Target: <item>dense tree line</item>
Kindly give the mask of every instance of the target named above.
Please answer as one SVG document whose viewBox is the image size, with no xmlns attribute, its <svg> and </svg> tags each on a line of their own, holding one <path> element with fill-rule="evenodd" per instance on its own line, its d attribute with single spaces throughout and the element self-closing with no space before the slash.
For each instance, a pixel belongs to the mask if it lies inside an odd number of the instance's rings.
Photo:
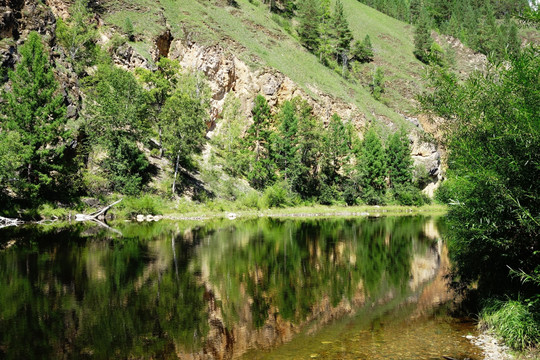
<svg viewBox="0 0 540 360">
<path fill-rule="evenodd" d="M 261 94 L 255 98 L 252 112 L 253 122 L 242 137 L 242 130 L 233 124 L 238 123 L 239 112 L 229 111 L 229 107 L 237 108 L 233 102 L 227 105 L 221 134 L 213 140 L 224 167 L 232 176 L 244 176 L 255 189 L 262 190 L 274 187 L 284 187 L 301 199 L 327 204 L 342 202 L 352 205 L 360 203 L 379 204 L 393 202 L 411 205 L 424 203 L 425 199 L 413 182 L 409 140 L 404 130 L 390 136 L 385 147 L 373 126 L 367 130 L 363 142 L 359 139 L 352 123 L 343 121 L 336 113 L 331 118 L 326 129 L 322 125 L 322 121 L 312 114 L 312 110 L 306 102 L 299 99 L 284 102 L 276 114 L 272 114 L 266 100 Z"/>
</svg>

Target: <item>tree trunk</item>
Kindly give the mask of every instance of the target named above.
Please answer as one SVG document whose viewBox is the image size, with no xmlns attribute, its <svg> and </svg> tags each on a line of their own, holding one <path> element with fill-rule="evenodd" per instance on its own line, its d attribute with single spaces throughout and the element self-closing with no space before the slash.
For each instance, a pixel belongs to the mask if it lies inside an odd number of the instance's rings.
<svg viewBox="0 0 540 360">
<path fill-rule="evenodd" d="M 177 155 L 175 169 L 174 178 L 172 187 L 172 191 L 173 195 L 175 194 L 176 186 L 176 181 L 178 172 L 179 162 L 180 152 L 178 152 Z"/>
<path fill-rule="evenodd" d="M 162 130 L 161 126 L 158 126 L 159 130 L 159 139 L 160 155 L 160 160 L 163 156 L 164 150 L 163 151 L 162 138 Z"/>
</svg>

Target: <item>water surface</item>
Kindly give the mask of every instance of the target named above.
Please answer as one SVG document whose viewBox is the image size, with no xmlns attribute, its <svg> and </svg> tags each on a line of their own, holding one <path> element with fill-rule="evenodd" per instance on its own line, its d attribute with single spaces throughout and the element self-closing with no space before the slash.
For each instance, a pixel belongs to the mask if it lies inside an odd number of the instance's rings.
<svg viewBox="0 0 540 360">
<path fill-rule="evenodd" d="M 0 358 L 14 359 L 55 358 L 105 358 L 270 359 L 440 359 L 443 355 L 462 358 L 480 359 L 480 353 L 463 336 L 474 331 L 472 324 L 448 316 L 443 304 L 450 298 L 442 278 L 447 263 L 446 250 L 439 237 L 435 220 L 423 217 L 388 217 L 382 218 L 277 220 L 267 219 L 181 223 L 113 224 L 124 236 L 90 224 L 77 224 L 61 227 L 31 227 L 4 229 L 0 234 L 0 295 Z"/>
</svg>

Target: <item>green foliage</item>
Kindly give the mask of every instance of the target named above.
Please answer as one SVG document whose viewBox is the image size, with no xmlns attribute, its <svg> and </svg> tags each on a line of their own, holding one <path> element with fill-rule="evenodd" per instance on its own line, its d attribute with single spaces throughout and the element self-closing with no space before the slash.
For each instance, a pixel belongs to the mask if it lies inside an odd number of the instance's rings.
<svg viewBox="0 0 540 360">
<path fill-rule="evenodd" d="M 321 199 L 323 199 L 324 203 L 328 203 L 330 197 L 337 198 L 342 182 L 342 175 L 340 171 L 345 163 L 349 150 L 348 134 L 345 126 L 341 118 L 335 113 L 331 118 L 327 130 L 324 135 L 323 142 L 323 149 L 321 161 Z"/>
<path fill-rule="evenodd" d="M 394 186 L 393 191 L 393 195 L 395 199 L 400 205 L 409 206 L 421 206 L 430 203 L 430 199 L 422 193 L 420 189 L 410 184 L 400 185 Z"/>
<path fill-rule="evenodd" d="M 287 189 L 287 184 L 284 182 L 277 182 L 271 186 L 267 187 L 264 192 L 261 201 L 263 207 L 271 208 L 280 207 L 284 207 L 291 204 L 290 201 L 290 196 Z"/>
<path fill-rule="evenodd" d="M 156 64 L 158 70 L 154 71 L 142 68 L 137 68 L 136 73 L 138 79 L 142 84 L 147 97 L 146 102 L 149 106 L 149 114 L 152 119 L 154 124 L 157 128 L 159 138 L 160 152 L 160 156 L 164 155 L 162 142 L 163 130 L 163 125 L 161 122 L 162 110 L 167 100 L 177 88 L 180 80 L 179 74 L 181 69 L 178 61 L 169 59 L 162 56 Z"/>
<path fill-rule="evenodd" d="M 317 0 L 306 0 L 301 3 L 299 11 L 299 23 L 298 32 L 301 43 L 310 51 L 315 52 L 318 48 L 320 35 L 319 26 L 320 10 Z"/>
<path fill-rule="evenodd" d="M 387 156 L 388 173 L 391 186 L 406 185 L 412 183 L 412 161 L 409 140 L 403 127 L 401 130 L 391 135 L 388 144 L 386 152 Z"/>
<path fill-rule="evenodd" d="M 95 75 L 87 79 L 85 85 L 86 99 L 84 115 L 85 119 L 84 130 L 88 135 L 90 148 L 100 144 L 107 151 L 108 155 L 102 162 L 111 186 L 111 190 L 134 194 L 138 193 L 148 178 L 147 170 L 149 165 L 144 155 L 138 148 L 136 141 L 140 140 L 147 127 L 146 119 L 147 111 L 145 95 L 133 75 L 126 71 L 111 65 L 100 65 Z"/>
<path fill-rule="evenodd" d="M 372 95 L 376 100 L 380 100 L 382 95 L 383 94 L 385 90 L 384 77 L 384 73 L 382 69 L 383 68 L 377 67 L 376 68 L 373 75 L 372 81 L 370 84 L 370 90 Z"/>
<path fill-rule="evenodd" d="M 492 300 L 485 304 L 480 314 L 480 326 L 486 327 L 492 331 L 510 347 L 515 350 L 524 350 L 530 347 L 534 347 L 540 343 L 540 317 L 538 313 L 532 312 L 530 307 L 518 300 L 508 300 L 504 301 L 496 300 Z"/>
<path fill-rule="evenodd" d="M 70 17 L 66 23 L 60 16 L 57 20 L 56 29 L 56 36 L 59 42 L 65 49 L 70 60 L 74 67 L 75 71 L 79 74 L 84 74 L 86 67 L 94 65 L 99 49 L 96 43 L 97 39 L 97 30 L 94 22 L 94 18 L 88 7 L 88 0 L 76 0 L 70 8 Z"/>
<path fill-rule="evenodd" d="M 301 101 L 297 106 L 298 127 L 297 136 L 297 150 L 295 154 L 295 158 L 292 163 L 294 166 L 290 173 L 290 182 L 293 190 L 300 195 L 304 199 L 316 197 L 320 181 L 319 178 L 319 163 L 321 155 L 321 145 L 323 140 L 323 136 L 321 122 L 311 114 L 312 109 L 305 101 Z"/>
<path fill-rule="evenodd" d="M 415 29 L 414 44 L 415 46 L 413 54 L 421 61 L 425 63 L 429 63 L 429 58 L 431 47 L 433 40 L 431 37 L 431 31 L 429 25 L 429 20 L 425 12 L 420 15 L 418 23 Z"/>
<path fill-rule="evenodd" d="M 17 188 L 17 183 L 19 180 L 18 175 L 18 171 L 24 164 L 24 154 L 25 146 L 21 141 L 21 137 L 18 132 L 1 129 L 0 132 L 0 192 L 5 192 L 11 187 Z"/>
<path fill-rule="evenodd" d="M 128 17 L 126 17 L 124 22 L 124 26 L 123 29 L 127 36 L 130 41 L 134 41 L 134 29 L 133 24 L 130 18 Z"/>
<path fill-rule="evenodd" d="M 349 27 L 349 25 L 344 12 L 343 5 L 340 0 L 337 0 L 335 4 L 333 16 L 333 25 L 335 33 L 336 43 L 335 50 L 337 58 L 341 58 L 343 67 L 347 67 L 347 59 L 349 55 L 350 49 L 350 44 L 353 39 L 352 33 Z"/>
<path fill-rule="evenodd" d="M 2 121 L 0 127 L 0 142 L 3 146 L 2 153 L 7 154 L 17 151 L 17 155 L 4 171 L 9 171 L 8 177 L 14 176 L 19 180 L 13 183 L 13 188 L 18 194 L 34 201 L 60 193 L 69 193 L 70 189 L 61 186 L 70 181 L 71 171 L 64 157 L 70 134 L 66 129 L 65 106 L 46 53 L 40 37 L 36 32 L 31 32 L 26 41 L 20 48 L 21 59 L 14 71 L 10 71 L 8 76 L 11 82 L 11 91 L 3 91 L 1 96 L 4 100 L 0 108 L 0 117 Z M 11 140 L 17 141 L 13 143 L 7 143 Z"/>
<path fill-rule="evenodd" d="M 253 119 L 253 123 L 248 130 L 246 138 L 246 142 L 251 150 L 253 151 L 248 178 L 253 186 L 257 189 L 262 189 L 272 182 L 274 177 L 274 165 L 271 152 L 271 134 L 270 125 L 271 119 L 270 110 L 266 100 L 262 95 L 258 95 L 255 99 L 254 107 L 252 111 Z"/>
<path fill-rule="evenodd" d="M 165 206 L 161 197 L 149 194 L 146 194 L 140 197 L 138 196 L 136 197 L 130 196 L 123 198 L 123 201 L 118 205 L 118 209 L 124 213 L 128 216 L 135 216 L 140 214 L 145 215 L 163 215 L 163 209 Z"/>
<path fill-rule="evenodd" d="M 382 144 L 373 127 L 366 132 L 362 145 L 361 154 L 358 171 L 362 192 L 362 196 L 366 203 L 372 205 L 383 203 L 383 197 L 386 185 L 386 158 Z"/>
<path fill-rule="evenodd" d="M 219 156 L 218 164 L 222 162 L 226 172 L 235 177 L 239 177 L 248 172 L 251 152 L 245 147 L 245 142 L 242 136 L 247 125 L 247 120 L 242 113 L 240 100 L 230 93 L 226 98 L 224 104 L 220 129 L 217 135 L 212 138 L 212 142 L 215 146 Z"/>
<path fill-rule="evenodd" d="M 274 138 L 272 145 L 274 148 L 274 155 L 278 169 L 281 170 L 285 179 L 290 178 L 291 174 L 295 172 L 295 163 L 297 148 L 297 141 L 298 121 L 295 107 L 290 101 L 286 101 L 282 106 L 279 115 L 278 113 L 279 131 Z"/>
<path fill-rule="evenodd" d="M 539 50 L 533 47 L 524 51 L 504 66 L 492 66 L 487 73 L 476 73 L 463 83 L 459 83 L 456 77 L 440 70 L 433 73 L 434 93 L 425 95 L 420 99 L 425 109 L 432 111 L 446 119 L 448 146 L 450 151 L 448 176 L 450 184 L 440 196 L 451 200 L 455 205 L 451 207 L 448 217 L 452 230 L 448 235 L 451 256 L 456 265 L 455 274 L 457 280 L 466 285 L 478 281 L 479 290 L 483 292 L 510 292 L 519 290 L 524 294 L 535 294 L 538 288 L 531 285 L 521 286 L 509 276 L 508 267 L 532 273 L 540 262 L 538 243 L 540 235 L 540 161 L 536 152 L 540 145 L 540 94 L 537 90 L 540 86 L 538 71 L 540 64 Z"/>
<path fill-rule="evenodd" d="M 369 35 L 367 35 L 362 42 L 356 41 L 353 46 L 352 53 L 353 58 L 361 63 L 365 63 L 373 61 L 374 54 L 373 49 Z"/>
</svg>

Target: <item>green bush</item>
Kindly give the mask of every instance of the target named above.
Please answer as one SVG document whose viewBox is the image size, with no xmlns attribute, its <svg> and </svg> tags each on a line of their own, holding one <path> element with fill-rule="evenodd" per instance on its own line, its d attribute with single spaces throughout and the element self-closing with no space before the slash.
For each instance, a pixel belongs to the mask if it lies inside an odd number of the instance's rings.
<svg viewBox="0 0 540 360">
<path fill-rule="evenodd" d="M 272 208 L 275 207 L 284 207 L 290 204 L 289 195 L 287 189 L 283 183 L 278 183 L 266 188 L 264 192 L 263 196 L 261 200 L 264 207 Z"/>
<path fill-rule="evenodd" d="M 517 350 L 522 350 L 540 344 L 540 323 L 538 314 L 531 312 L 529 307 L 521 301 L 515 300 L 499 301 L 501 300 L 490 300 L 484 307 L 480 315 L 480 326 L 491 330 L 507 344 L 511 348 Z"/>
<path fill-rule="evenodd" d="M 162 210 L 164 207 L 163 200 L 157 197 L 152 195 L 147 194 L 141 197 L 126 197 L 120 204 L 120 208 L 127 214 L 125 215 L 131 216 L 140 214 L 145 215 L 159 215 L 164 214 Z"/>
<path fill-rule="evenodd" d="M 249 209 L 259 209 L 260 207 L 259 201 L 260 199 L 260 194 L 256 191 L 250 191 L 241 198 L 240 201 L 241 205 Z"/>
<path fill-rule="evenodd" d="M 411 206 L 421 206 L 430 203 L 430 199 L 426 195 L 421 192 L 421 190 L 413 186 L 402 185 L 404 186 L 396 186 L 394 192 L 394 196 L 400 205 Z"/>
</svg>

